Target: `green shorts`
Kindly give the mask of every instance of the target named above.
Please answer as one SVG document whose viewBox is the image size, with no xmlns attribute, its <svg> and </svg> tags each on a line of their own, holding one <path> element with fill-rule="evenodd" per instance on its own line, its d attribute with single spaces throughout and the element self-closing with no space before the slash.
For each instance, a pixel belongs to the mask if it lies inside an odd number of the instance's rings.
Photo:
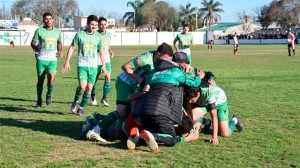
<svg viewBox="0 0 300 168">
<path fill-rule="evenodd" d="M 221 104 L 217 106 L 217 112 L 218 120 L 221 121 L 228 121 L 229 119 L 229 109 L 227 103 L 223 103 L 225 104 Z M 206 114 L 208 112 L 208 108 L 206 107 L 198 107 Z"/>
<path fill-rule="evenodd" d="M 57 73 L 57 61 L 46 61 L 37 59 L 36 64 L 37 74 L 38 78 L 44 78 L 45 76 L 45 74 L 47 74 L 51 72 L 55 74 Z"/>
<path fill-rule="evenodd" d="M 77 75 L 79 83 L 81 83 L 83 81 L 87 81 L 89 83 L 94 85 L 96 78 L 97 72 L 97 68 L 95 67 L 77 67 Z"/>
<path fill-rule="evenodd" d="M 225 103 L 217 105 L 217 109 L 218 119 L 220 121 L 228 121 L 229 119 L 229 109 L 227 103 Z"/>
<path fill-rule="evenodd" d="M 111 66 L 111 62 L 107 62 L 109 63 L 106 63 L 106 70 L 109 71 L 107 72 L 111 74 L 112 71 Z M 98 72 L 100 75 L 101 71 L 102 65 L 98 65 Z"/>
<path fill-rule="evenodd" d="M 133 90 L 131 86 L 126 83 L 118 77 L 117 77 L 115 82 L 116 92 L 116 103 L 119 104 L 129 104 L 128 99 L 127 101 L 128 96 L 132 94 L 133 92 L 134 94 L 134 88 Z"/>
</svg>

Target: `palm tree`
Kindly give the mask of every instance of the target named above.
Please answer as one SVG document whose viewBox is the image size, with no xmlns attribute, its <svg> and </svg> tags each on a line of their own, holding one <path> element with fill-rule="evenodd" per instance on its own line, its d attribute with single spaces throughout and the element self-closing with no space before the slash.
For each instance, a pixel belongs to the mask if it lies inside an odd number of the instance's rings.
<svg viewBox="0 0 300 168">
<path fill-rule="evenodd" d="M 224 12 L 222 8 L 220 8 L 222 5 L 222 3 L 217 1 L 218 2 L 214 2 L 214 0 L 210 0 L 209 2 L 206 0 L 202 0 L 201 4 L 204 7 L 199 9 L 200 13 L 200 16 L 203 20 L 203 24 L 210 30 L 212 24 L 217 23 L 218 23 L 219 20 L 221 20 L 221 16 L 217 13 Z"/>
<path fill-rule="evenodd" d="M 187 23 L 189 23 L 190 24 L 195 22 L 195 12 L 198 10 L 194 7 L 191 7 L 191 3 L 188 2 L 186 5 L 187 6 L 180 6 L 179 9 L 180 9 L 179 16 L 181 16 L 180 18 L 180 22 L 182 22 L 182 24 Z"/>
<path fill-rule="evenodd" d="M 133 8 L 133 12 L 126 12 L 123 17 L 123 21 L 124 20 L 126 19 L 125 24 L 127 26 L 131 20 L 132 22 L 135 30 L 135 26 L 138 26 L 137 21 L 137 17 L 139 13 L 139 7 L 140 7 L 142 3 L 140 0 L 136 0 L 134 1 L 127 2 L 127 7 L 129 7 L 129 6 Z"/>
</svg>

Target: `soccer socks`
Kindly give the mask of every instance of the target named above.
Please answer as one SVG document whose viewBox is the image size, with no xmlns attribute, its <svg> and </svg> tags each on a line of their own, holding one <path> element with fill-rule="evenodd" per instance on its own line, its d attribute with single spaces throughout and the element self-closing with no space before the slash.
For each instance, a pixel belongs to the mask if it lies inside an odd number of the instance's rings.
<svg viewBox="0 0 300 168">
<path fill-rule="evenodd" d="M 91 95 L 85 92 L 83 95 L 82 102 L 81 100 L 80 107 L 84 108 L 88 103 L 91 96 Z"/>
<path fill-rule="evenodd" d="M 42 98 L 43 86 L 42 84 L 37 83 L 37 87 L 36 85 L 37 91 L 37 97 L 38 101 L 42 101 Z"/>
<path fill-rule="evenodd" d="M 106 98 L 110 91 L 110 82 L 104 82 L 103 89 L 103 98 Z"/>
<path fill-rule="evenodd" d="M 80 91 L 77 87 L 76 92 L 74 98 L 74 102 L 78 102 L 83 93 L 81 92 Z"/>
<path fill-rule="evenodd" d="M 174 137 L 169 134 L 162 134 L 152 133 L 152 136 L 153 134 L 155 140 L 163 143 L 168 146 L 173 146 L 178 142 L 180 142 L 180 137 Z"/>
<path fill-rule="evenodd" d="M 202 118 L 202 117 L 198 119 L 198 123 L 199 122 L 204 125 L 206 125 L 210 124 L 210 119 Z"/>
<path fill-rule="evenodd" d="M 108 128 L 113 122 L 120 118 L 120 116 L 118 112 L 119 111 L 113 111 L 115 112 L 111 112 L 104 117 L 99 123 L 98 125 L 99 125 L 102 130 L 102 128 L 104 129 Z"/>
<path fill-rule="evenodd" d="M 48 90 L 46 96 L 48 96 L 46 97 L 51 96 L 52 92 L 53 92 L 54 86 L 53 84 L 48 84 L 47 87 L 48 85 Z"/>
<path fill-rule="evenodd" d="M 237 118 L 233 117 L 235 118 L 231 118 L 233 119 L 229 121 L 228 126 L 229 124 L 230 134 L 232 134 L 234 132 L 236 124 L 237 124 Z"/>
</svg>

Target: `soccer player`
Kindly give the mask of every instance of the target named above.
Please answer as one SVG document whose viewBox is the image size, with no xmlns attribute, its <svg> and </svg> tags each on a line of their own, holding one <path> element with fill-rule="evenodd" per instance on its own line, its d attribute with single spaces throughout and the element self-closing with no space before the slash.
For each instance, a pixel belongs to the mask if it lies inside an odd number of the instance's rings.
<svg viewBox="0 0 300 168">
<path fill-rule="evenodd" d="M 57 57 L 59 58 L 63 57 L 62 48 L 61 35 L 61 31 L 57 28 L 53 26 L 54 20 L 52 14 L 48 12 L 43 14 L 43 18 L 44 26 L 36 30 L 31 42 L 31 46 L 35 53 L 37 74 L 38 80 L 36 88 L 37 88 L 37 98 L 36 107 L 41 109 L 42 103 L 42 96 L 44 80 L 47 74 L 47 87 L 48 89 L 46 95 L 46 105 L 50 105 L 52 102 L 52 94 L 54 87 L 55 76 L 57 72 Z"/>
<path fill-rule="evenodd" d="M 237 55 L 237 52 L 239 48 L 238 40 L 237 36 L 238 36 L 236 32 L 235 32 L 233 37 L 234 49 L 234 55 Z"/>
<path fill-rule="evenodd" d="M 65 73 L 71 69 L 70 64 L 70 60 L 74 51 L 75 47 L 78 47 L 77 70 L 78 80 L 79 84 L 76 90 L 73 102 L 71 106 L 71 112 L 75 113 L 80 98 L 83 93 L 83 97 L 77 112 L 79 115 L 83 115 L 84 111 L 84 107 L 86 106 L 89 101 L 92 89 L 96 79 L 97 71 L 98 73 L 97 61 L 100 54 L 101 62 L 103 63 L 101 71 L 105 76 L 106 74 L 105 59 L 104 55 L 103 50 L 100 34 L 96 31 L 98 26 L 98 20 L 96 16 L 90 15 L 87 19 L 87 28 L 84 30 L 77 33 L 74 38 L 69 48 L 65 63 L 62 69 L 62 72 Z M 99 55 L 98 54 L 99 51 Z"/>
<path fill-rule="evenodd" d="M 168 146 L 174 146 L 178 142 L 184 142 L 186 138 L 177 136 L 174 126 L 175 124 L 182 125 L 182 118 L 184 113 L 182 112 L 183 96 L 183 85 L 186 85 L 196 87 L 200 86 L 201 80 L 197 73 L 193 76 L 188 75 L 182 71 L 179 65 L 180 63 L 188 64 L 190 63 L 185 52 L 179 52 L 174 55 L 173 62 L 172 60 L 172 56 L 167 56 L 155 64 L 155 69 L 150 72 L 146 79 L 146 85 L 150 84 L 150 91 L 146 93 L 142 97 L 139 106 L 142 108 L 136 108 L 133 114 L 140 117 L 142 126 L 144 129 L 141 133 L 141 135 L 145 140 L 149 148 L 153 151 L 158 151 L 158 146 L 156 141 L 161 142 Z"/>
<path fill-rule="evenodd" d="M 120 118 L 126 118 L 130 111 L 130 105 L 127 99 L 131 94 L 136 92 L 143 79 L 147 74 L 149 72 L 154 68 L 153 65 L 155 61 L 153 58 L 156 58 L 157 55 L 162 56 L 166 54 L 173 55 L 173 50 L 168 44 L 164 43 L 158 47 L 156 51 L 152 50 L 145 53 L 141 54 L 122 65 L 123 72 L 122 72 L 117 76 L 115 84 L 116 86 L 116 111 L 109 113 L 104 119 L 100 121 L 98 125 L 93 128 L 92 130 L 88 131 L 86 135 L 87 139 L 96 139 L 94 140 L 105 142 L 101 137 L 99 133 L 100 133 L 101 129 L 105 129 L 112 123 Z"/>
<path fill-rule="evenodd" d="M 190 64 L 192 63 L 192 58 L 190 46 L 194 46 L 193 36 L 192 35 L 189 31 L 189 26 L 188 24 L 184 24 L 183 27 L 183 32 L 177 35 L 173 42 L 174 48 L 175 46 L 176 52 L 177 52 L 181 51 L 186 53 Z M 178 41 L 178 46 L 177 44 Z"/>
<path fill-rule="evenodd" d="M 242 132 L 244 129 L 243 125 L 240 120 L 239 116 L 236 113 L 229 122 L 229 114 L 228 103 L 226 95 L 223 89 L 216 85 L 211 85 L 203 81 L 202 80 L 201 86 L 196 88 L 192 87 L 186 87 L 186 92 L 191 93 L 185 96 L 185 98 L 189 99 L 189 103 L 190 104 L 186 105 L 187 111 L 191 109 L 193 116 L 193 120 L 195 121 L 199 120 L 200 123 L 204 123 L 204 121 L 201 121 L 203 116 L 209 111 L 212 121 L 212 125 L 213 129 L 212 137 L 209 141 L 214 144 L 219 144 L 218 135 L 223 136 L 230 136 L 233 132 L 236 126 L 238 132 Z"/>
<path fill-rule="evenodd" d="M 211 38 L 208 42 L 208 50 L 212 51 L 213 49 L 213 44 L 214 42 Z"/>
<path fill-rule="evenodd" d="M 103 17 L 100 17 L 98 21 L 98 31 L 100 34 L 101 39 L 102 37 L 102 44 L 104 52 L 106 64 L 105 66 L 106 66 L 107 73 L 105 77 L 105 81 L 103 87 L 103 95 L 101 101 L 101 102 L 103 105 L 108 107 L 109 105 L 106 98 L 110 91 L 110 87 L 111 73 L 111 58 L 113 58 L 114 54 L 110 47 L 111 34 L 110 33 L 106 31 L 107 21 L 107 19 Z M 95 96 L 96 94 L 96 89 L 97 83 L 99 76 L 101 73 L 102 63 L 99 56 L 98 61 L 98 72 L 96 77 L 96 81 L 92 90 L 91 97 L 91 101 L 93 105 L 97 105 L 98 104 Z"/>
<path fill-rule="evenodd" d="M 293 33 L 292 34 L 291 30 L 289 30 L 287 38 L 288 44 L 288 53 L 289 55 L 287 56 L 291 56 L 291 49 L 293 52 L 293 56 L 295 56 L 295 37 Z"/>
</svg>

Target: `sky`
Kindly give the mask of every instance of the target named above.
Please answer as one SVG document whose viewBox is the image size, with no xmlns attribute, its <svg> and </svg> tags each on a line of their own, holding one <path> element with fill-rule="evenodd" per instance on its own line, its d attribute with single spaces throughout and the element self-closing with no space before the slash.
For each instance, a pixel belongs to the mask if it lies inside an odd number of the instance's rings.
<svg viewBox="0 0 300 168">
<path fill-rule="evenodd" d="M 105 17 L 113 16 L 121 17 L 127 12 L 132 11 L 132 7 L 127 7 L 127 2 L 135 0 L 77 0 L 80 9 L 80 13 L 84 15 L 88 15 L 97 13 L 98 15 L 102 15 Z M 255 9 L 262 7 L 264 5 L 270 4 L 273 0 L 214 0 L 220 2 L 224 5 L 222 7 L 224 11 L 221 15 L 221 22 L 234 22 L 239 21 L 238 17 L 238 13 L 243 13 L 244 11 L 246 15 L 255 16 Z M 189 2 L 191 3 L 192 7 L 201 8 L 201 0 L 164 0 L 174 7 L 178 9 L 180 5 L 185 6 Z"/>
</svg>

